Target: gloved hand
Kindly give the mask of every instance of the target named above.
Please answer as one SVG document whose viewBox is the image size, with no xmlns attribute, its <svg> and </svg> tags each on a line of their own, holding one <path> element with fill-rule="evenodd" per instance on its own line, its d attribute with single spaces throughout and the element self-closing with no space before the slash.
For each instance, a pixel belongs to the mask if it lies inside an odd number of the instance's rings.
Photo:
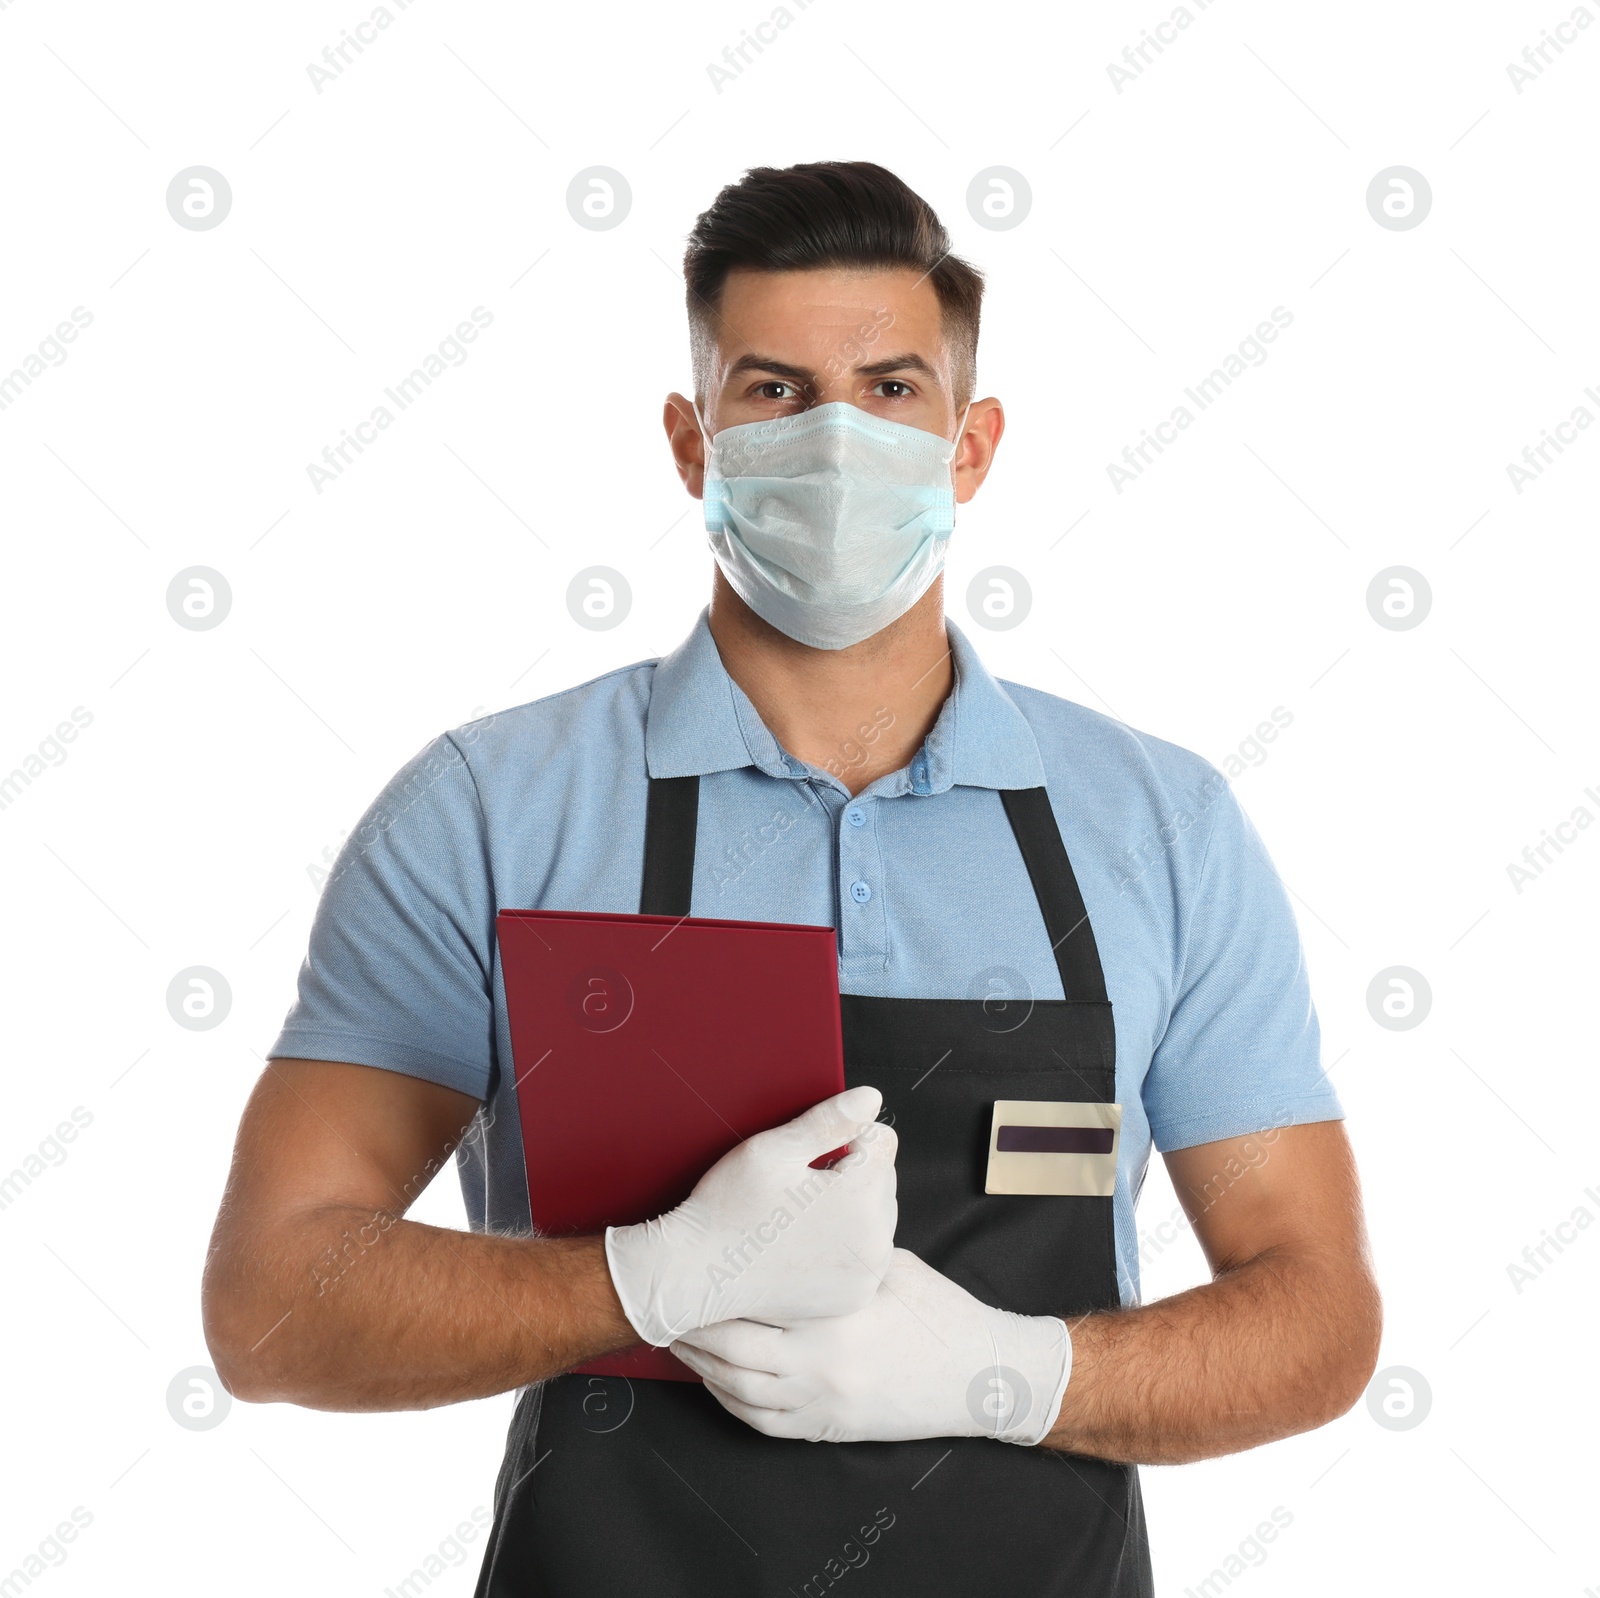
<svg viewBox="0 0 1600 1598">
<path fill-rule="evenodd" d="M 906 1440 L 946 1436 L 986 1436 L 1029 1446 L 1040 1441 L 1055 1424 L 1071 1373 L 1072 1347 L 1067 1325 L 1060 1317 L 1020 1315 L 988 1307 L 907 1250 L 896 1248 L 881 1286 L 869 1306 L 853 1314 L 804 1322 L 784 1329 L 744 1320 L 706 1326 L 672 1344 L 672 1351 L 701 1377 L 724 1408 L 767 1436 L 834 1442 Z"/>
<path fill-rule="evenodd" d="M 658 1347 L 711 1322 L 749 1317 L 779 1326 L 814 1317 L 850 1314 L 871 1302 L 890 1258 L 897 1216 L 894 1130 L 874 1122 L 883 1102 L 880 1090 L 863 1085 L 823 1101 L 785 1125 L 757 1134 L 735 1147 L 704 1174 L 683 1204 L 653 1220 L 606 1230 L 606 1253 L 612 1279 L 627 1318 L 644 1341 Z M 831 1169 L 809 1169 L 810 1161 L 848 1142 L 848 1150 Z"/>
</svg>

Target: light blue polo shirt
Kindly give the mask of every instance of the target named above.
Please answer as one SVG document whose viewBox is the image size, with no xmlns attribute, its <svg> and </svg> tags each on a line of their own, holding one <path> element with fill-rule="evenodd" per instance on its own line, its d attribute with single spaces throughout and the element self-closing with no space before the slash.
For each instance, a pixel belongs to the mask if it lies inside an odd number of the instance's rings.
<svg viewBox="0 0 1600 1598">
<path fill-rule="evenodd" d="M 1221 774 L 1205 759 L 1072 702 L 990 676 L 961 630 L 947 623 L 956 684 L 912 762 L 851 797 L 835 775 L 787 756 L 725 670 L 703 614 L 676 651 L 439 734 L 394 776 L 344 843 L 323 890 L 290 1014 L 267 1054 L 363 1063 L 435 1081 L 485 1101 L 456 1161 L 473 1229 L 527 1230 L 529 1218 L 495 915 L 503 907 L 635 912 L 639 904 L 647 775 L 702 777 L 692 907 L 695 915 L 834 926 L 842 992 L 897 997 L 1063 997 L 1043 921 L 999 791 L 1045 784 L 1090 916 L 1114 1009 L 1122 1137 L 1114 1207 L 1122 1302 L 1139 1300 L 1134 1203 L 1151 1153 L 1344 1114 L 1319 1061 L 1319 1030 L 1291 905 L 1260 840 Z M 834 763 L 844 770 L 861 755 L 847 742 Z M 879 736 L 869 721 L 856 744 Z"/>
</svg>

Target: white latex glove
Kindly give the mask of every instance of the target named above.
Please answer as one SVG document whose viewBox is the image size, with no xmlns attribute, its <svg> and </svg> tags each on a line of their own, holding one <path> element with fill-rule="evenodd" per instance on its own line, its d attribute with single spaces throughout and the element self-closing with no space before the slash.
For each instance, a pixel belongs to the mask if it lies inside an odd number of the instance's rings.
<svg viewBox="0 0 1600 1598">
<path fill-rule="evenodd" d="M 752 1136 L 708 1169 L 682 1204 L 653 1220 L 606 1230 L 606 1257 L 625 1315 L 644 1341 L 660 1348 L 687 1332 L 716 1321 L 752 1317 L 777 1325 L 814 1317 L 847 1314 L 870 1303 L 889 1260 L 897 1218 L 894 1130 L 874 1122 L 883 1102 L 879 1089 L 863 1085 L 823 1101 L 787 1124 Z M 849 1151 L 830 1169 L 809 1169 L 810 1161 L 846 1143 Z"/>
<path fill-rule="evenodd" d="M 1058 1317 L 1020 1315 L 988 1307 L 907 1250 L 895 1249 L 879 1291 L 867 1307 L 853 1314 L 778 1328 L 746 1320 L 706 1326 L 673 1344 L 673 1352 L 701 1377 L 724 1408 L 767 1436 L 828 1442 L 893 1441 L 948 1436 L 986 1436 L 1021 1444 L 1037 1444 L 1054 1426 L 1070 1377 L 1072 1350 L 1067 1324 Z"/>
</svg>

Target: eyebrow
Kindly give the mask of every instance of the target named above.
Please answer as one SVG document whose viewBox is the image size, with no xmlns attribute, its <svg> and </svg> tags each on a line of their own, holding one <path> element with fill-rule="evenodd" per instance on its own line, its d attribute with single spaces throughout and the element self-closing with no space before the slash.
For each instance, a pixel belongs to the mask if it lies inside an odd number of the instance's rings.
<svg viewBox="0 0 1600 1598">
<path fill-rule="evenodd" d="M 764 355 L 752 353 L 742 356 L 732 364 L 727 375 L 731 378 L 747 373 L 765 372 L 792 381 L 802 387 L 814 386 L 816 376 L 815 372 Z M 939 385 L 939 373 L 922 357 L 912 352 L 905 352 L 854 367 L 854 372 L 859 376 L 884 377 L 899 372 L 918 372 L 934 384 Z"/>
</svg>

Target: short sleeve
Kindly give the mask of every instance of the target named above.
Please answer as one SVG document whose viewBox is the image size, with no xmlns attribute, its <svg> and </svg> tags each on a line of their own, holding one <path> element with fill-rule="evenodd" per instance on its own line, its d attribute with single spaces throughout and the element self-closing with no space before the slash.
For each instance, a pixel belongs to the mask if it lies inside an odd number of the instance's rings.
<svg viewBox="0 0 1600 1598">
<path fill-rule="evenodd" d="M 1179 967 L 1171 1013 L 1145 1079 L 1142 1099 L 1155 1143 L 1163 1152 L 1285 1125 L 1344 1118 L 1340 1102 L 1320 1063 L 1320 1032 L 1297 926 L 1288 895 L 1255 828 L 1218 772 L 1219 793 L 1211 808 L 1212 826 L 1178 943 Z"/>
<path fill-rule="evenodd" d="M 493 951 L 495 911 L 481 809 L 474 778 L 461 747 L 448 732 L 433 740 L 396 773 L 345 841 L 323 886 L 293 1004 L 267 1055 L 341 1061 L 387 1068 L 436 1082 L 482 1099 L 489 1093 L 494 1061 Z"/>
</svg>

